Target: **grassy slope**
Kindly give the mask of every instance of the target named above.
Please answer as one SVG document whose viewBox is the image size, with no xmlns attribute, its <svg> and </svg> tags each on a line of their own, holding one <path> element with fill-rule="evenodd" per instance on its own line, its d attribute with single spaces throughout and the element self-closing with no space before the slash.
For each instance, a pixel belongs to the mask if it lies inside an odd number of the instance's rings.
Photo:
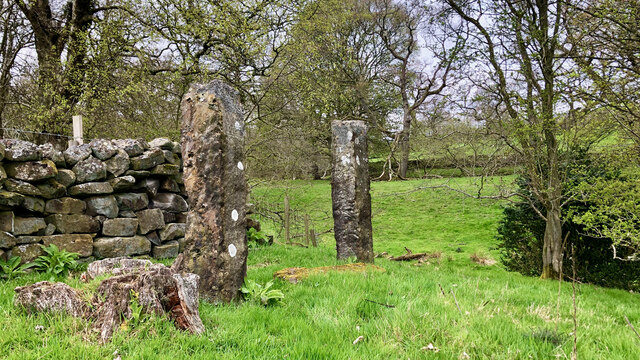
<svg viewBox="0 0 640 360">
<path fill-rule="evenodd" d="M 296 285 L 279 282 L 275 285 L 286 293 L 283 306 L 266 308 L 250 304 L 215 306 L 201 303 L 201 316 L 208 331 L 203 336 L 192 336 L 177 331 L 167 322 L 156 319 L 136 330 L 122 331 L 107 345 L 97 346 L 80 321 L 57 315 L 28 316 L 11 306 L 12 287 L 39 280 L 35 275 L 0 285 L 0 358 L 21 359 L 54 358 L 60 359 L 113 358 L 112 353 L 117 350 L 123 359 L 375 359 L 457 359 L 464 351 L 473 359 L 525 359 L 568 358 L 572 350 L 571 284 L 562 284 L 560 335 L 558 344 L 543 339 L 555 326 L 558 284 L 506 272 L 497 265 L 485 268 L 469 261 L 470 253 L 479 252 L 496 258 L 494 234 L 500 212 L 500 205 L 483 203 L 442 190 L 426 190 L 396 197 L 389 194 L 408 191 L 424 182 L 373 183 L 374 232 L 375 250 L 401 254 L 405 245 L 415 251 L 443 251 L 443 259 L 420 266 L 377 259 L 376 264 L 386 268 L 386 273 L 317 275 Z M 622 317 L 626 314 L 633 323 L 640 324 L 639 295 L 581 284 L 578 288 L 578 350 L 580 359 L 630 359 L 637 357 L 639 344 Z M 275 271 L 285 267 L 336 264 L 331 234 L 326 234 L 317 250 L 277 245 L 250 253 L 248 278 L 267 282 Z M 328 182 L 296 182 L 255 189 L 255 199 L 280 200 L 285 189 L 290 192 L 293 208 L 304 208 L 316 215 L 330 211 L 330 187 Z M 390 309 L 370 303 L 363 299 L 396 305 Z M 430 343 L 437 347 L 439 352 L 420 350 Z M 361 334 L 365 339 L 355 346 L 351 342 Z M 462 314 L 458 312 L 451 290 L 455 292 Z M 44 325 L 44 331 L 36 332 L 35 325 Z M 330 225 L 328 218 L 318 228 Z M 448 294 L 440 294 L 439 283 Z M 80 286 L 74 279 L 71 285 Z"/>
</svg>

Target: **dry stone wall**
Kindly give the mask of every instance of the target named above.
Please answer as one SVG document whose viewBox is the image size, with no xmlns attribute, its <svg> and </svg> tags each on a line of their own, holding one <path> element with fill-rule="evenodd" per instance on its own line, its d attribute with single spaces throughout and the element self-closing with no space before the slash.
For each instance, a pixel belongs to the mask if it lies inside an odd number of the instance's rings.
<svg viewBox="0 0 640 360">
<path fill-rule="evenodd" d="M 30 262 L 43 253 L 41 246 L 54 244 L 60 248 L 77 253 L 85 259 L 148 255 L 158 258 L 176 257 L 183 249 L 188 207 L 182 177 L 182 158 L 179 144 L 163 137 L 148 142 L 136 139 L 109 140 L 97 139 L 87 144 L 71 147 L 63 152 L 55 150 L 50 144 L 36 145 L 22 140 L 0 139 L 0 258 L 20 256 L 23 262 Z"/>
</svg>

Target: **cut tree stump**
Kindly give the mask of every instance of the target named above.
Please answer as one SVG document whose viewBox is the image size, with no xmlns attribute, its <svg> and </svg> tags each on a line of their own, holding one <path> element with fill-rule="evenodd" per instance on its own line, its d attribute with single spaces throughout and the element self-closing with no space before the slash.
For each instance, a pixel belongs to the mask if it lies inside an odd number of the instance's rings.
<svg viewBox="0 0 640 360">
<path fill-rule="evenodd" d="M 386 272 L 384 268 L 372 264 L 358 263 L 354 263 L 352 264 L 348 264 L 335 266 L 331 266 L 308 268 L 301 267 L 287 268 L 278 271 L 274 273 L 274 277 L 294 283 L 296 283 L 300 280 L 306 278 L 311 275 L 332 272 L 352 272 L 356 273 L 371 272 Z"/>
<path fill-rule="evenodd" d="M 166 314 L 175 324 L 177 328 L 195 333 L 203 333 L 204 327 L 198 313 L 198 276 L 194 274 L 179 275 L 176 271 L 161 264 L 155 264 L 123 258 L 101 260 L 91 264 L 87 273 L 83 274 L 83 279 L 91 279 L 104 274 L 120 274 L 101 281 L 90 303 L 86 302 L 78 291 L 63 283 L 40 282 L 32 285 L 16 288 L 15 305 L 24 308 L 29 312 L 64 312 L 73 316 L 91 320 L 93 328 L 98 331 L 102 342 L 108 341 L 123 320 L 131 318 L 131 304 L 134 300 L 141 306 L 145 314 Z"/>
</svg>

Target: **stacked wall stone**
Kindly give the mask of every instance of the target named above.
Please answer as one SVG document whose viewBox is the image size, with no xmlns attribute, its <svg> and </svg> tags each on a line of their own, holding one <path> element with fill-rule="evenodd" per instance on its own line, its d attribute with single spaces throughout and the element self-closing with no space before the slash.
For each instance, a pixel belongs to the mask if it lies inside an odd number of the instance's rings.
<svg viewBox="0 0 640 360">
<path fill-rule="evenodd" d="M 158 258 L 176 257 L 183 249 L 188 207 L 182 177 L 182 162 L 180 144 L 164 138 L 158 138 L 150 142 L 134 139 L 112 140 L 98 139 L 83 145 L 73 146 L 62 152 L 56 150 L 49 144 L 39 146 L 25 141 L 10 139 L 0 139 L 0 258 L 21 257 L 23 262 L 30 262 L 43 253 L 40 245 L 54 244 L 62 249 L 78 253 L 85 259 L 148 255 Z"/>
</svg>

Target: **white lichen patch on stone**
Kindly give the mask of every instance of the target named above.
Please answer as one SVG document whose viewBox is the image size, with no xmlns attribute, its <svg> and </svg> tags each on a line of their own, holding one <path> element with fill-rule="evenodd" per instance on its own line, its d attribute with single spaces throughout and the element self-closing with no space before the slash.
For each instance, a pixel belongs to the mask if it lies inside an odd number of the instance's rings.
<svg viewBox="0 0 640 360">
<path fill-rule="evenodd" d="M 237 211 L 237 210 L 234 209 L 231 214 L 231 218 L 232 216 L 233 221 L 237 221 L 239 217 L 239 215 Z"/>
<path fill-rule="evenodd" d="M 241 124 L 237 121 L 236 120 L 234 125 L 236 129 L 236 130 L 241 131 L 242 129 L 242 128 Z"/>
<path fill-rule="evenodd" d="M 237 249 L 234 244 L 230 244 L 228 247 L 228 251 L 230 256 L 233 257 L 235 257 L 237 253 Z"/>
<path fill-rule="evenodd" d="M 347 133 L 347 137 L 348 141 L 352 141 L 351 140 L 353 137 L 353 133 L 352 131 L 348 131 Z"/>
<path fill-rule="evenodd" d="M 344 166 L 345 164 L 345 166 L 350 164 L 351 163 L 351 159 L 348 157 L 344 155 L 342 156 L 341 157 L 341 161 Z"/>
<path fill-rule="evenodd" d="M 237 166 L 239 170 L 244 170 L 244 166 L 242 162 L 238 162 Z"/>
<path fill-rule="evenodd" d="M 356 164 L 359 165 L 360 165 L 360 161 L 358 156 L 356 156 Z"/>
</svg>

